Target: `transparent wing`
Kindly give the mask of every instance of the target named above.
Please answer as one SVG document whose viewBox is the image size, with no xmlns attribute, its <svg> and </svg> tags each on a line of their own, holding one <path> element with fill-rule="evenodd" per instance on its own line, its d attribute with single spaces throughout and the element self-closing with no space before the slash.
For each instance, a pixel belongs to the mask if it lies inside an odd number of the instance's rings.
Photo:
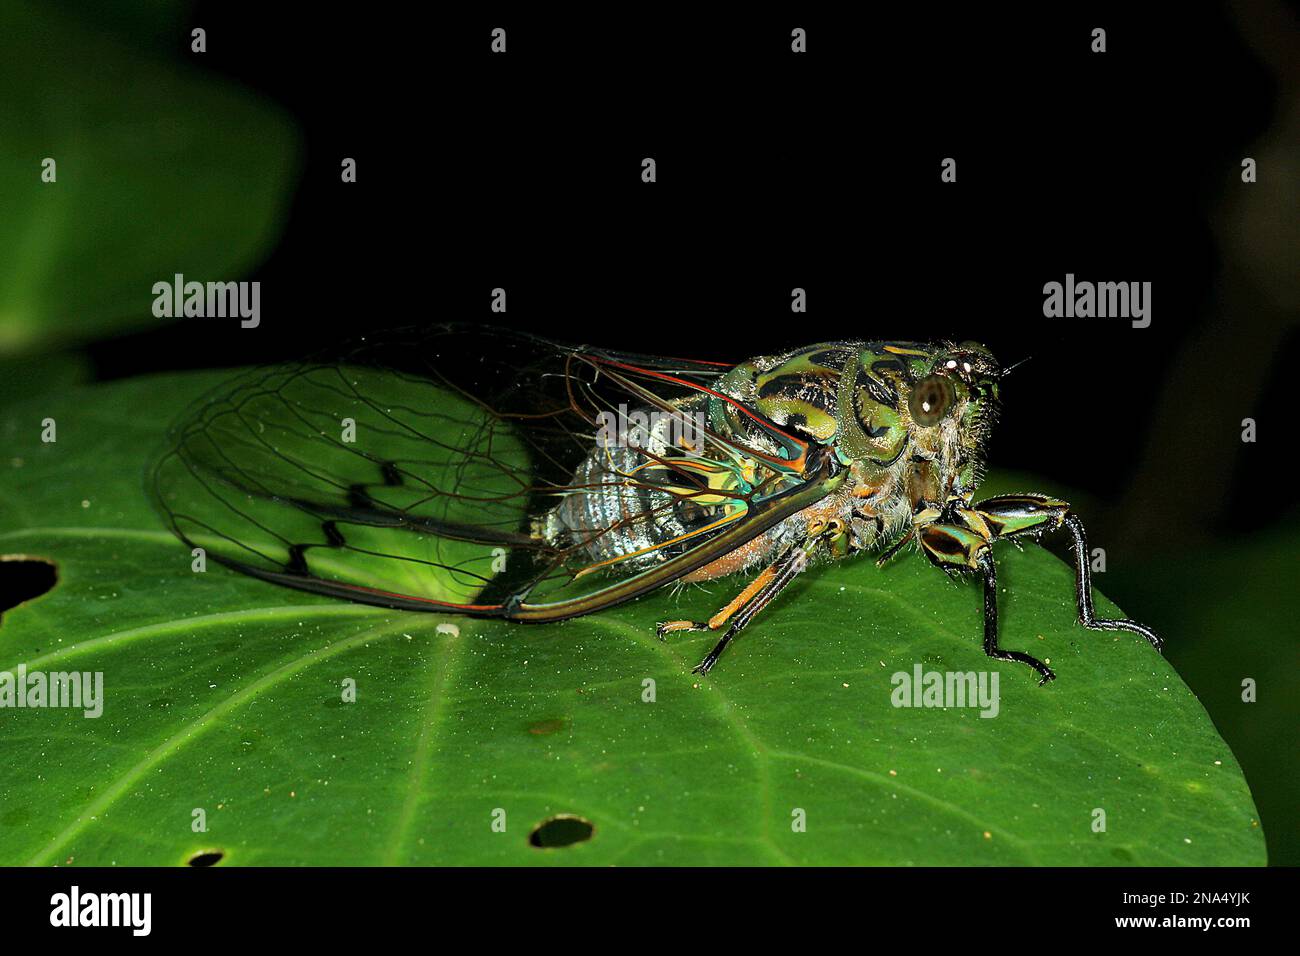
<svg viewBox="0 0 1300 956">
<path fill-rule="evenodd" d="M 656 586 L 761 532 L 773 519 L 771 502 L 799 488 L 807 447 L 712 387 L 729 366 L 691 360 L 653 358 L 562 346 L 531 336 L 455 325 L 390 333 L 352 348 L 338 361 L 314 361 L 251 371 L 197 402 L 178 423 L 152 473 L 154 495 L 167 523 L 184 542 L 220 564 L 289 586 L 386 606 L 519 616 L 526 602 L 578 602 L 576 613 L 648 588 L 623 584 L 654 566 Z M 689 410 L 704 427 L 664 431 L 634 456 L 609 444 L 608 422 L 639 408 L 671 416 Z M 648 524 L 671 516 L 682 534 L 646 538 Z M 554 534 L 556 509 L 583 519 Z"/>
</svg>

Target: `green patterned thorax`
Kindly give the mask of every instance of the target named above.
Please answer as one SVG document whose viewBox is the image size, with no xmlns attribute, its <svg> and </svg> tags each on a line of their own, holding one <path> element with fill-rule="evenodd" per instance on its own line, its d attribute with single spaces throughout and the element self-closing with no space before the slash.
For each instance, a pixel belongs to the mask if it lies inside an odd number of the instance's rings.
<svg viewBox="0 0 1300 956">
<path fill-rule="evenodd" d="M 908 446 L 916 446 L 921 458 L 944 457 L 957 467 L 976 467 L 996 410 L 998 366 L 989 351 L 974 343 L 933 345 L 905 342 L 845 342 L 819 344 L 776 356 L 755 358 L 736 367 L 721 380 L 720 391 L 739 399 L 776 424 L 823 445 L 833 445 L 843 463 L 858 462 L 866 468 L 887 469 L 899 463 Z M 755 428 L 735 406 L 717 399 L 709 404 L 712 425 L 730 434 L 750 435 Z"/>
<path fill-rule="evenodd" d="M 832 442 L 838 433 L 838 390 L 845 366 L 853 354 L 852 346 L 840 343 L 813 346 L 776 357 L 759 357 L 737 366 L 722 379 L 718 390 L 736 397 L 773 422 L 824 444 Z M 710 406 L 713 425 L 734 434 L 746 435 L 752 432 L 752 425 L 735 406 L 716 399 Z"/>
</svg>

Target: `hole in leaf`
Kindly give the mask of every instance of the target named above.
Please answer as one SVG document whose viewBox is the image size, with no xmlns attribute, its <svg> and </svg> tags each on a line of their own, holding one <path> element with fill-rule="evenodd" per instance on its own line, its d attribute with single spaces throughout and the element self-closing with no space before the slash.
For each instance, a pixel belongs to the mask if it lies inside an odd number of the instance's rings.
<svg viewBox="0 0 1300 956">
<path fill-rule="evenodd" d="M 594 832 L 594 824 L 580 817 L 569 814 L 562 814 L 547 819 L 534 828 L 529 837 L 529 842 L 532 846 L 542 848 L 553 848 L 562 847 L 589 840 Z"/>
<path fill-rule="evenodd" d="M 22 555 L 0 555 L 0 614 L 51 590 L 57 582 L 57 569 L 52 561 Z"/>
<path fill-rule="evenodd" d="M 224 851 L 220 850 L 208 850 L 198 852 L 191 856 L 187 862 L 190 867 L 209 867 L 215 865 L 224 858 Z"/>
</svg>

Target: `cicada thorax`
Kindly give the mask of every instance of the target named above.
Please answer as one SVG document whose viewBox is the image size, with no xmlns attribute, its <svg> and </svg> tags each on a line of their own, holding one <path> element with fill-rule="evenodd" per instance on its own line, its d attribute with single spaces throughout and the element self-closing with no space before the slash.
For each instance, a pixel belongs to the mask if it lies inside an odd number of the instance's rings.
<svg viewBox="0 0 1300 956">
<path fill-rule="evenodd" d="M 854 355 L 855 347 L 847 343 L 830 343 L 812 346 L 774 357 L 756 358 L 737 367 L 723 379 L 723 385 L 769 420 L 821 444 L 834 443 L 839 430 L 838 409 L 840 386 L 846 367 Z M 739 415 L 734 408 L 726 408 L 730 416 L 728 423 L 736 427 Z"/>
</svg>

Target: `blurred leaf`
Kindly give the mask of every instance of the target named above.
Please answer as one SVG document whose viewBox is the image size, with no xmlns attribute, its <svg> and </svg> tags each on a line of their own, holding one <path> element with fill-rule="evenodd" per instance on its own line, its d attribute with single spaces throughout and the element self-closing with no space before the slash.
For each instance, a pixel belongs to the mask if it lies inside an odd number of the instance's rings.
<svg viewBox="0 0 1300 956">
<path fill-rule="evenodd" d="M 0 241 L 0 357 L 158 323 L 152 312 L 154 283 L 180 274 L 199 281 L 236 279 L 263 258 L 277 236 L 295 174 L 296 134 L 281 111 L 224 81 L 193 67 L 144 56 L 103 30 L 93 29 L 51 4 L 0 3 L 0 32 L 7 46 L 0 65 Z M 57 181 L 42 182 L 42 163 L 47 157 L 56 160 Z"/>
<path fill-rule="evenodd" d="M 117 384 L 15 409 L 0 420 L 0 439 L 9 451 L 0 479 L 0 550 L 56 560 L 61 580 L 51 592 L 5 613 L 0 629 L 0 669 L 103 671 L 106 704 L 98 720 L 68 709 L 3 710 L 0 762 L 29 772 L 0 775 L 0 863 L 178 864 L 202 850 L 219 850 L 230 864 L 1261 864 L 1265 851 L 1252 800 L 1233 756 L 1169 664 L 1133 635 L 1088 633 L 1074 622 L 1070 569 L 1039 549 L 1002 548 L 1004 644 L 1049 658 L 1060 680 L 1043 688 L 1023 666 L 1000 665 L 1000 706 L 993 720 L 970 708 L 894 708 L 894 672 L 995 670 L 981 650 L 979 589 L 953 585 L 913 554 L 879 571 L 866 559 L 810 571 L 741 638 L 706 680 L 688 673 L 712 638 L 655 639 L 655 621 L 710 612 L 739 586 L 734 580 L 648 599 L 564 624 L 531 626 L 378 610 L 280 589 L 215 567 L 191 574 L 189 554 L 161 530 L 140 489 L 140 475 L 177 403 L 214 384 L 212 376 L 173 376 Z M 591 838 L 565 847 L 534 847 L 528 835 L 541 822 L 566 814 L 594 824 Z M 33 422 L 48 414 L 59 421 L 58 443 L 42 445 Z M 191 832 L 193 809 L 206 810 L 207 833 Z M 341 702 L 342 683 L 357 680 L 357 702 Z M 1097 807 L 1106 811 L 1106 832 L 1091 830 Z M 643 701 L 646 679 L 655 680 L 655 702 Z M 506 832 L 491 829 L 497 810 L 505 812 Z M 802 811 L 806 833 L 791 827 Z"/>
</svg>

